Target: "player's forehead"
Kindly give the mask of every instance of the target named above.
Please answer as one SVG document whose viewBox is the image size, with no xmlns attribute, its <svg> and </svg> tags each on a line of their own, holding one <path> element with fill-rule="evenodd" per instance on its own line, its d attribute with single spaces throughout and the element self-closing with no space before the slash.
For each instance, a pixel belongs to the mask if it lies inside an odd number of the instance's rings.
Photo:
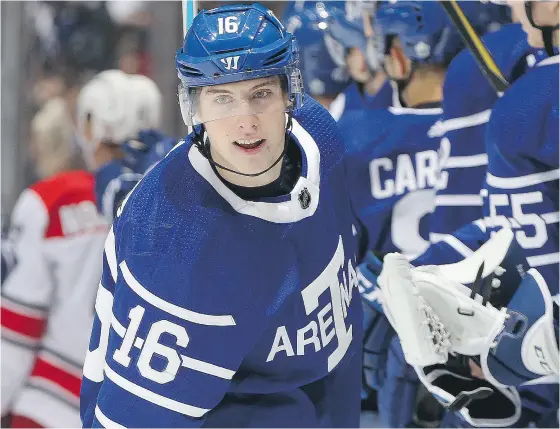
<svg viewBox="0 0 560 429">
<path fill-rule="evenodd" d="M 280 76 L 270 76 L 268 77 L 260 78 L 236 82 L 205 87 L 202 90 L 201 94 L 229 93 L 236 94 L 245 93 L 262 88 L 273 87 L 280 87 Z"/>
</svg>

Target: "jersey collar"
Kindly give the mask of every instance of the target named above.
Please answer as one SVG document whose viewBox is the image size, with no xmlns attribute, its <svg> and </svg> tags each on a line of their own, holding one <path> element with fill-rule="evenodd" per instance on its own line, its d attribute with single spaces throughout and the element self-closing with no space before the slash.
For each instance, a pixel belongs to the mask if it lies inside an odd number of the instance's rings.
<svg viewBox="0 0 560 429">
<path fill-rule="evenodd" d="M 559 64 L 560 62 L 560 55 L 556 55 L 551 57 L 550 57 L 538 63 L 537 67 L 546 66 L 544 65 Z"/>
<path fill-rule="evenodd" d="M 239 197 L 225 185 L 215 173 L 207 159 L 203 157 L 194 145 L 189 149 L 188 157 L 193 167 L 215 190 L 220 196 L 230 204 L 233 209 L 242 214 L 256 217 L 274 223 L 289 223 L 296 222 L 311 216 L 315 213 L 319 200 L 320 176 L 320 154 L 319 149 L 315 141 L 311 136 L 299 123 L 296 119 L 292 117 L 292 133 L 299 144 L 302 151 L 302 156 L 307 165 L 307 169 L 302 174 L 291 193 L 283 197 L 281 201 L 270 202 L 264 201 L 248 201 Z"/>
</svg>

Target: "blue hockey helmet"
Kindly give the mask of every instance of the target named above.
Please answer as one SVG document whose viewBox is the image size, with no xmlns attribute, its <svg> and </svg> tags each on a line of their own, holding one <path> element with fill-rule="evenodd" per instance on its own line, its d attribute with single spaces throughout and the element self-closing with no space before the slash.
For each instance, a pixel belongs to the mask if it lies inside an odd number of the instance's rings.
<svg viewBox="0 0 560 429">
<path fill-rule="evenodd" d="M 376 45 L 378 54 L 382 56 L 388 54 L 393 37 L 398 37 L 402 45 L 405 55 L 414 62 L 420 64 L 437 64 L 448 65 L 455 55 L 464 48 L 464 44 L 458 32 L 442 7 L 437 2 L 425 1 L 399 1 L 383 4 L 377 9 L 374 27 Z M 491 14 L 484 13 L 488 6 L 475 1 L 461 1 L 460 5 L 465 15 L 476 31 L 480 34 L 486 31 L 490 22 Z"/>
<path fill-rule="evenodd" d="M 187 125 L 195 125 L 201 122 L 196 115 L 196 92 L 198 88 L 273 76 L 285 77 L 290 106 L 289 110 L 298 109 L 303 103 L 303 86 L 298 64 L 299 56 L 297 44 L 294 37 L 288 32 L 272 12 L 259 4 L 249 5 L 230 4 L 210 10 L 203 10 L 196 15 L 185 37 L 183 45 L 178 49 L 176 56 L 176 66 L 180 80 L 179 94 L 183 119 Z"/>
<path fill-rule="evenodd" d="M 379 69 L 378 59 L 375 50 L 375 44 L 372 39 L 372 34 L 366 29 L 364 24 L 369 16 L 369 23 L 375 18 L 375 11 L 381 2 L 377 0 L 346 0 L 345 5 L 345 14 L 337 14 L 332 17 L 332 22 L 328 29 L 327 44 L 331 52 L 331 56 L 336 58 L 337 63 L 344 64 L 346 55 L 351 48 L 357 48 L 364 54 L 367 64 L 372 72 Z"/>
<path fill-rule="evenodd" d="M 288 32 L 292 33 L 297 40 L 300 50 L 300 67 L 303 78 L 305 92 L 313 96 L 330 95 L 337 95 L 349 84 L 349 77 L 344 63 L 340 64 L 331 55 L 331 51 L 327 46 L 325 37 L 333 15 L 343 13 L 344 2 L 331 2 L 327 3 L 312 1 L 306 1 L 298 6 L 298 2 L 293 2 L 295 6 L 289 7 L 289 12 L 284 14 L 284 22 Z"/>
</svg>

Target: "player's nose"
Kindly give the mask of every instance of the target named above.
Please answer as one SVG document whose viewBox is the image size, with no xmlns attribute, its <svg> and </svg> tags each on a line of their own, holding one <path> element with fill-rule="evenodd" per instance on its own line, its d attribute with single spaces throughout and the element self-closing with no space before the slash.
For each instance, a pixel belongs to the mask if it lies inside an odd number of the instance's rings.
<svg viewBox="0 0 560 429">
<path fill-rule="evenodd" d="M 243 115 L 238 117 L 238 126 L 240 130 L 246 133 L 252 133 L 256 131 L 258 126 L 258 118 L 256 114 L 249 114 L 247 115 Z"/>
</svg>

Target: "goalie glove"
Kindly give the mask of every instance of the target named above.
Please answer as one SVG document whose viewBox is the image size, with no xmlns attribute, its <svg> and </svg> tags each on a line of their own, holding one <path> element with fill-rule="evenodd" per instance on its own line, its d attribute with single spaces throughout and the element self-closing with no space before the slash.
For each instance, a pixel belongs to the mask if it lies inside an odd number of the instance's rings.
<svg viewBox="0 0 560 429">
<path fill-rule="evenodd" d="M 486 351 L 472 360 L 482 368 L 484 380 L 472 377 L 461 356 L 451 357 L 446 364 L 427 367 L 415 367 L 421 381 L 449 410 L 458 411 L 462 418 L 474 426 L 501 427 L 513 425 L 520 417 L 520 401 L 517 391 L 512 386 L 535 383 L 559 383 L 559 364 L 557 334 L 554 327 L 554 305 L 546 283 L 538 271 L 530 268 L 507 308 L 508 317 L 502 329 Z"/>
<path fill-rule="evenodd" d="M 399 336 L 407 362 L 413 366 L 421 381 L 440 403 L 451 411 L 457 411 L 465 421 L 474 426 L 500 427 L 513 424 L 519 419 L 521 408 L 520 399 L 515 389 L 494 386 L 486 381 L 473 378 L 460 358 L 455 363 L 454 348 L 474 354 L 490 344 L 499 332 L 507 316 L 489 304 L 485 305 L 470 298 L 470 289 L 442 276 L 434 266 L 414 268 L 400 255 L 391 253 L 385 257 L 384 268 L 379 280 L 383 293 L 382 301 L 385 312 Z"/>
<path fill-rule="evenodd" d="M 498 309 L 509 302 L 522 280 L 528 265 L 510 229 L 503 229 L 468 258 L 456 264 L 437 266 L 412 267 L 402 255 L 390 254 L 385 257 L 383 270 L 378 280 L 382 293 L 381 300 L 385 313 L 401 340 L 407 361 L 412 365 L 427 366 L 446 362 L 450 352 L 471 356 L 480 355 L 491 346 L 508 316 L 505 309 Z"/>
</svg>

